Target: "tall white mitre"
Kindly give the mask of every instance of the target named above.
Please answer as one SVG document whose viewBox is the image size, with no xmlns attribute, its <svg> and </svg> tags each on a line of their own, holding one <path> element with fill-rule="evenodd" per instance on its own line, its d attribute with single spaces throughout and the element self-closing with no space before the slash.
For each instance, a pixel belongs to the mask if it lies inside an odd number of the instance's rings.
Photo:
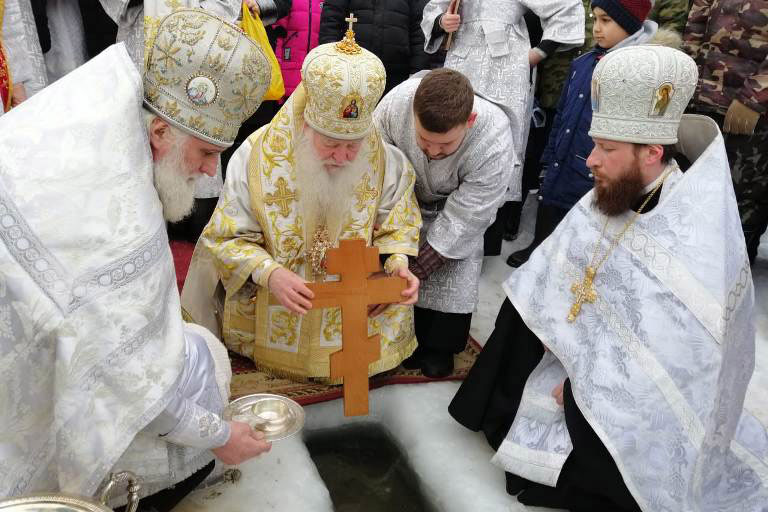
<svg viewBox="0 0 768 512">
<path fill-rule="evenodd" d="M 753 285 L 723 140 L 716 123 L 707 117 L 682 114 L 697 84 L 696 64 L 682 52 L 657 45 L 627 47 L 608 54 L 597 65 L 592 79 L 593 119 L 590 135 L 598 138 L 644 144 L 674 144 L 693 164 L 683 173 L 672 163 L 657 206 L 639 216 L 598 271 L 594 283 L 596 301 L 583 304 L 579 315 L 571 323 L 567 317 L 574 298 L 571 285 L 581 282 L 598 242 L 602 255 L 633 213 L 627 212 L 609 220 L 604 239 L 600 236 L 606 217 L 593 206 L 593 191 L 585 195 L 528 261 L 502 285 L 526 324 L 549 350 L 528 380 L 515 421 L 493 460 L 498 465 L 527 479 L 553 486 L 572 447 L 562 410 L 550 395 L 552 389 L 569 377 L 577 406 L 613 457 L 630 492 L 643 510 L 761 511 L 768 502 L 768 434 L 755 417 L 743 408 L 746 389 L 754 368 Z"/>
<path fill-rule="evenodd" d="M 0 400 L 0 496 L 15 496 L 41 490 L 57 490 L 90 496 L 137 433 L 164 408 L 184 361 L 184 341 L 173 264 L 166 236 L 161 204 L 153 185 L 152 158 L 142 114 L 142 80 L 122 44 L 115 45 L 0 118 L 0 373 L 3 377 Z"/>
</svg>

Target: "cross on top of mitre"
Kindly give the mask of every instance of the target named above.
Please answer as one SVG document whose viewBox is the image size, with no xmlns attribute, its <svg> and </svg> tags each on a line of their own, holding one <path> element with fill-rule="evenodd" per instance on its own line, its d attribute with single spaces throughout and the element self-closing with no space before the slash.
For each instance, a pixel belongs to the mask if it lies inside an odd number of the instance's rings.
<svg viewBox="0 0 768 512">
<path fill-rule="evenodd" d="M 342 41 L 336 43 L 336 49 L 342 53 L 352 55 L 361 53 L 362 49 L 355 41 L 355 34 L 352 26 L 359 20 L 351 13 L 345 20 L 349 25 L 345 35 Z"/>
</svg>

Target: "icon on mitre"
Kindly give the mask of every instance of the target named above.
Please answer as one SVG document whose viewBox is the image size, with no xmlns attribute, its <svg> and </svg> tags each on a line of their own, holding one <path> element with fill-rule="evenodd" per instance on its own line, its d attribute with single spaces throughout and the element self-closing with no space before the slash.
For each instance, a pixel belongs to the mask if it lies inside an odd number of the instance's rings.
<svg viewBox="0 0 768 512">
<path fill-rule="evenodd" d="M 361 113 L 359 111 L 362 101 L 358 96 L 353 95 L 346 96 L 342 102 L 341 119 L 357 119 Z"/>
<path fill-rule="evenodd" d="M 674 86 L 670 83 L 664 83 L 655 90 L 653 108 L 651 115 L 660 117 L 664 115 L 668 107 L 674 92 Z"/>
</svg>

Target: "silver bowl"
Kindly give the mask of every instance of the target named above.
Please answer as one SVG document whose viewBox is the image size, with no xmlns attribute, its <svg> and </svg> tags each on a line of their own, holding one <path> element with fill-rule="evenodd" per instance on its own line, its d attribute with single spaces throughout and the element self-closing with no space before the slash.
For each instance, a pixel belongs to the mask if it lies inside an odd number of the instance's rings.
<svg viewBox="0 0 768 512">
<path fill-rule="evenodd" d="M 225 407 L 222 415 L 225 420 L 241 421 L 250 425 L 256 430 L 262 431 L 266 435 L 266 440 L 271 442 L 288 438 L 301 430 L 304 424 L 305 415 L 302 407 L 294 401 L 282 396 L 271 394 L 254 394 L 238 398 Z"/>
</svg>

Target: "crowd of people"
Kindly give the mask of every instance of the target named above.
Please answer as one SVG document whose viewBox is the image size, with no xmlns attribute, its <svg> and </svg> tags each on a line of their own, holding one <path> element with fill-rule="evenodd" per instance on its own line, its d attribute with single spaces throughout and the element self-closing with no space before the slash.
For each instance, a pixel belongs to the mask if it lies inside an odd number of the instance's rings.
<svg viewBox="0 0 768 512">
<path fill-rule="evenodd" d="M 232 373 L 227 350 L 249 358 L 265 373 L 333 384 L 329 357 L 343 346 L 340 308 L 315 308 L 309 283 L 337 279 L 326 265 L 326 250 L 355 237 L 378 249 L 383 276 L 399 276 L 406 284 L 399 303 L 369 306 L 368 332 L 380 335 L 380 357 L 368 367 L 369 376 L 401 366 L 430 378 L 449 377 L 469 335 L 484 258 L 500 254 L 501 240 L 516 238 L 523 203 L 533 190 L 538 196 L 534 242 L 509 256 L 510 273 L 495 328 L 447 411 L 457 422 L 486 436 L 511 493 L 522 504 L 575 510 L 762 510 L 768 501 L 768 432 L 742 405 L 754 364 L 754 296 L 751 272 L 768 220 L 768 6 L 767 0 L 506 0 L 386 0 L 374 3 L 357 0 L 0 0 L 0 369 L 0 498 L 54 490 L 93 496 L 113 469 L 131 470 L 142 478 L 142 510 L 169 510 L 215 470 L 214 459 L 235 465 L 271 450 L 261 431 L 222 417 Z M 169 239 L 196 244 L 180 295 Z M 259 17 L 269 38 L 263 47 L 237 26 L 244 9 Z M 284 98 L 262 101 L 276 72 L 283 76 Z M 110 505 L 126 506 L 125 494 Z"/>
</svg>

